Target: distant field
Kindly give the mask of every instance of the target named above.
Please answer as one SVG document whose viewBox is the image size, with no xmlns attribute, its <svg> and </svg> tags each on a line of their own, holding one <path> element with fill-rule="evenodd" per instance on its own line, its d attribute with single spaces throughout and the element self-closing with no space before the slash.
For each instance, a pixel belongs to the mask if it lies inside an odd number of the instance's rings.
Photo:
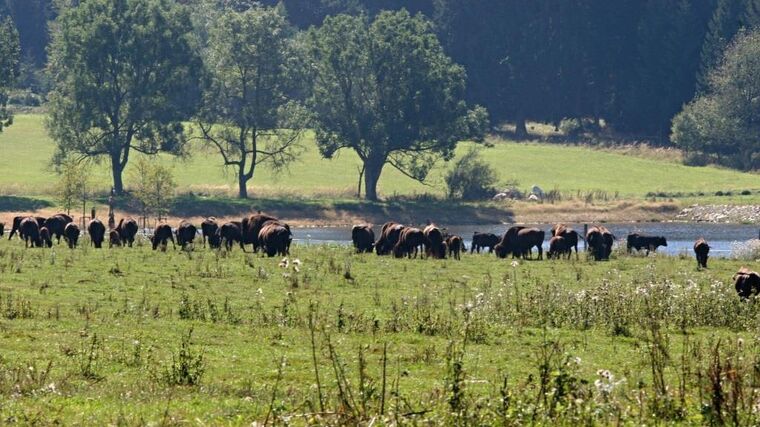
<svg viewBox="0 0 760 427">
<path fill-rule="evenodd" d="M 685 193 L 699 192 L 712 193 L 716 191 L 760 190 L 759 175 L 707 167 L 687 167 L 669 160 L 662 161 L 587 148 L 537 143 L 520 143 L 494 139 L 494 146 L 483 151 L 484 157 L 498 169 L 502 182 L 517 180 L 524 189 L 536 184 L 545 190 L 558 189 L 564 192 L 602 190 L 612 195 L 641 197 L 650 192 Z M 17 115 L 14 125 L 0 134 L 0 194 L 50 195 L 56 178 L 49 161 L 55 147 L 45 132 L 42 115 Z M 253 195 L 274 195 L 284 193 L 291 196 L 346 197 L 355 193 L 360 162 L 353 152 L 343 151 L 333 160 L 321 159 L 312 139 L 303 142 L 306 149 L 301 160 L 291 166 L 289 171 L 277 175 L 264 168 L 259 169 L 249 187 Z M 189 159 L 182 161 L 166 157 L 166 162 L 172 165 L 181 191 L 214 194 L 235 193 L 234 174 L 225 174 L 218 154 L 198 146 Z M 432 173 L 429 187 L 416 182 L 389 167 L 384 170 L 378 187 L 383 196 L 428 193 L 444 195 L 442 176 L 448 165 L 440 164 Z M 100 189 L 107 189 L 110 184 L 108 166 L 105 162 L 93 171 L 93 181 Z M 468 144 L 461 144 L 460 153 L 467 149 Z M 124 179 L 129 183 L 129 169 Z"/>
</svg>

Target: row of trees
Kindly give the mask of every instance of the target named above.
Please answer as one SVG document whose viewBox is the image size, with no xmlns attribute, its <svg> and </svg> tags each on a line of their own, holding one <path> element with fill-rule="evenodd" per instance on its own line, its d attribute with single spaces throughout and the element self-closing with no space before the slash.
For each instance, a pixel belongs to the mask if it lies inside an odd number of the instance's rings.
<svg viewBox="0 0 760 427">
<path fill-rule="evenodd" d="M 465 70 L 446 56 L 428 20 L 405 11 L 380 13 L 373 21 L 365 16 L 340 15 L 326 18 L 323 25 L 298 34 L 288 23 L 281 8 L 250 7 L 241 9 L 207 4 L 196 15 L 168 0 L 90 0 L 63 10 L 56 22 L 49 58 L 53 89 L 50 95 L 48 131 L 57 143 L 56 163 L 72 157 L 110 160 L 115 191 L 120 194 L 124 189 L 122 175 L 133 151 L 151 155 L 163 152 L 185 155 L 189 136 L 182 122 L 193 121 L 196 131 L 191 133 L 218 151 L 225 165 L 237 173 L 240 198 L 247 197 L 248 184 L 260 164 L 280 169 L 296 158 L 301 150 L 299 143 L 303 128 L 314 129 L 320 150 L 328 159 L 342 149 L 353 149 L 362 161 L 366 198 L 377 200 L 377 182 L 386 163 L 415 179 L 423 180 L 437 158 L 451 159 L 457 142 L 466 138 L 481 140 L 489 123 L 484 109 L 465 104 Z"/>
</svg>

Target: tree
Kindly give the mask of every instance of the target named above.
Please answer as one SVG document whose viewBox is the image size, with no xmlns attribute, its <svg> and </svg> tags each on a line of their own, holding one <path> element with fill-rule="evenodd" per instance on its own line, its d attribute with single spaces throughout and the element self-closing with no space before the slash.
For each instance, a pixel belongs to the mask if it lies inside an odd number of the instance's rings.
<svg viewBox="0 0 760 427">
<path fill-rule="evenodd" d="M 495 192 L 494 187 L 498 181 L 498 176 L 495 170 L 481 158 L 480 153 L 477 149 L 472 148 L 463 156 L 455 162 L 454 166 L 446 175 L 444 179 L 448 189 L 448 197 L 453 199 L 474 200 L 485 199 L 491 197 Z"/>
<path fill-rule="evenodd" d="M 189 118 L 196 112 L 200 97 L 200 78 L 202 64 L 192 45 L 190 20 L 186 9 L 169 0 L 87 0 L 64 10 L 57 20 L 52 42 L 49 66 L 54 86 L 50 96 L 48 132 L 58 145 L 54 161 L 60 161 L 72 154 L 83 158 L 108 159 L 111 164 L 114 190 L 120 195 L 124 191 L 122 175 L 133 150 L 152 155 L 161 151 L 182 155 L 186 140 L 182 120 Z"/>
<path fill-rule="evenodd" d="M 423 181 L 436 159 L 451 159 L 458 141 L 468 138 L 481 140 L 487 126 L 487 114 L 483 108 L 477 107 L 470 110 L 464 100 L 465 70 L 445 55 L 428 21 L 420 16 L 412 17 L 405 11 L 380 13 L 371 24 L 365 16 L 355 17 L 343 15 L 327 18 L 322 27 L 310 31 L 307 36 L 308 53 L 313 89 L 307 103 L 314 116 L 317 143 L 323 156 L 330 159 L 342 148 L 353 149 L 362 161 L 365 186 L 365 198 L 377 201 L 377 184 L 384 166 L 389 164 L 411 178 Z"/>
<path fill-rule="evenodd" d="M 674 143 L 690 153 L 698 153 L 717 158 L 719 162 L 745 170 L 753 170 L 760 169 L 760 92 L 760 30 L 749 33 L 740 33 L 725 54 L 722 64 L 709 74 L 709 85 L 707 93 L 698 97 L 690 103 L 674 118 L 671 138 Z"/>
<path fill-rule="evenodd" d="M 298 143 L 301 135 L 298 117 L 303 117 L 302 109 L 290 97 L 288 87 L 292 77 L 288 62 L 292 58 L 291 31 L 284 17 L 277 9 L 256 7 L 241 12 L 226 10 L 210 30 L 208 51 L 205 58 L 211 81 L 198 122 L 204 140 L 221 154 L 225 166 L 232 167 L 236 171 L 239 198 L 248 198 L 247 184 L 254 176 L 257 166 L 267 165 L 277 170 L 283 168 L 296 159 L 301 150 Z"/>
<path fill-rule="evenodd" d="M 56 193 L 63 208 L 69 213 L 71 209 L 75 207 L 78 202 L 86 203 L 87 197 L 87 188 L 89 183 L 90 169 L 87 163 L 78 161 L 74 159 L 65 159 L 59 167 L 59 179 L 56 186 Z"/>
<path fill-rule="evenodd" d="M 145 219 L 150 214 L 155 215 L 158 220 L 165 218 L 168 214 L 171 202 L 174 196 L 176 185 L 171 169 L 161 164 L 154 159 L 149 159 L 142 157 L 137 160 L 131 176 L 131 190 L 136 200 L 140 203 L 143 216 Z"/>
<path fill-rule="evenodd" d="M 20 52 L 19 43 L 19 37 L 12 20 L 7 18 L 0 20 L 0 133 L 6 127 L 12 124 L 12 115 L 7 109 L 8 95 L 7 90 L 11 86 L 18 75 L 19 69 L 19 56 Z"/>
</svg>

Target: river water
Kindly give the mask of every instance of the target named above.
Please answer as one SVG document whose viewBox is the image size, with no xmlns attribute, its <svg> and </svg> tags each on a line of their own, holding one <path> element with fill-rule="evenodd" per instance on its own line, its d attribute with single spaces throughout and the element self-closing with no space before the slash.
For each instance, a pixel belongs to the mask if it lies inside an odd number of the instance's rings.
<svg viewBox="0 0 760 427">
<path fill-rule="evenodd" d="M 618 239 L 617 244 L 625 246 L 625 238 L 630 232 L 666 237 L 669 246 L 659 248 L 658 252 L 674 255 L 684 253 L 693 254 L 693 244 L 696 239 L 703 237 L 707 240 L 711 248 L 710 255 L 716 257 L 726 257 L 731 255 L 732 245 L 752 239 L 757 239 L 760 226 L 756 225 L 700 223 L 672 223 L 603 223 Z M 326 244 L 351 245 L 351 227 L 326 227 L 324 228 L 293 228 L 294 241 L 303 244 Z M 500 236 L 508 229 L 509 225 L 496 224 L 475 226 L 469 225 L 446 227 L 449 233 L 462 236 L 468 248 L 474 231 L 493 233 Z M 548 248 L 548 240 L 552 224 L 526 224 L 527 226 L 540 228 L 546 231 L 547 238 L 543 246 Z M 583 234 L 583 224 L 567 224 L 579 232 Z M 375 233 L 378 238 L 380 226 L 374 226 Z"/>
</svg>

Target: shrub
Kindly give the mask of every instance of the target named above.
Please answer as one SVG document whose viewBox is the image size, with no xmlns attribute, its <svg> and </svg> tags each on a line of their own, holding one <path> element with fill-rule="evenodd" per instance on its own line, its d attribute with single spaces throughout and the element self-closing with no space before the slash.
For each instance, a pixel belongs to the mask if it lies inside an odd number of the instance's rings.
<svg viewBox="0 0 760 427">
<path fill-rule="evenodd" d="M 566 136 L 571 138 L 575 138 L 579 136 L 583 133 L 583 124 L 580 119 L 570 118 L 571 119 L 565 118 L 560 122 L 559 129 L 562 134 Z"/>
<path fill-rule="evenodd" d="M 494 187 L 498 178 L 496 171 L 481 158 L 478 150 L 474 148 L 468 151 L 463 157 L 456 161 L 453 168 L 446 174 L 445 179 L 448 191 L 448 197 L 453 199 L 474 200 L 490 198 L 495 192 Z"/>
</svg>

